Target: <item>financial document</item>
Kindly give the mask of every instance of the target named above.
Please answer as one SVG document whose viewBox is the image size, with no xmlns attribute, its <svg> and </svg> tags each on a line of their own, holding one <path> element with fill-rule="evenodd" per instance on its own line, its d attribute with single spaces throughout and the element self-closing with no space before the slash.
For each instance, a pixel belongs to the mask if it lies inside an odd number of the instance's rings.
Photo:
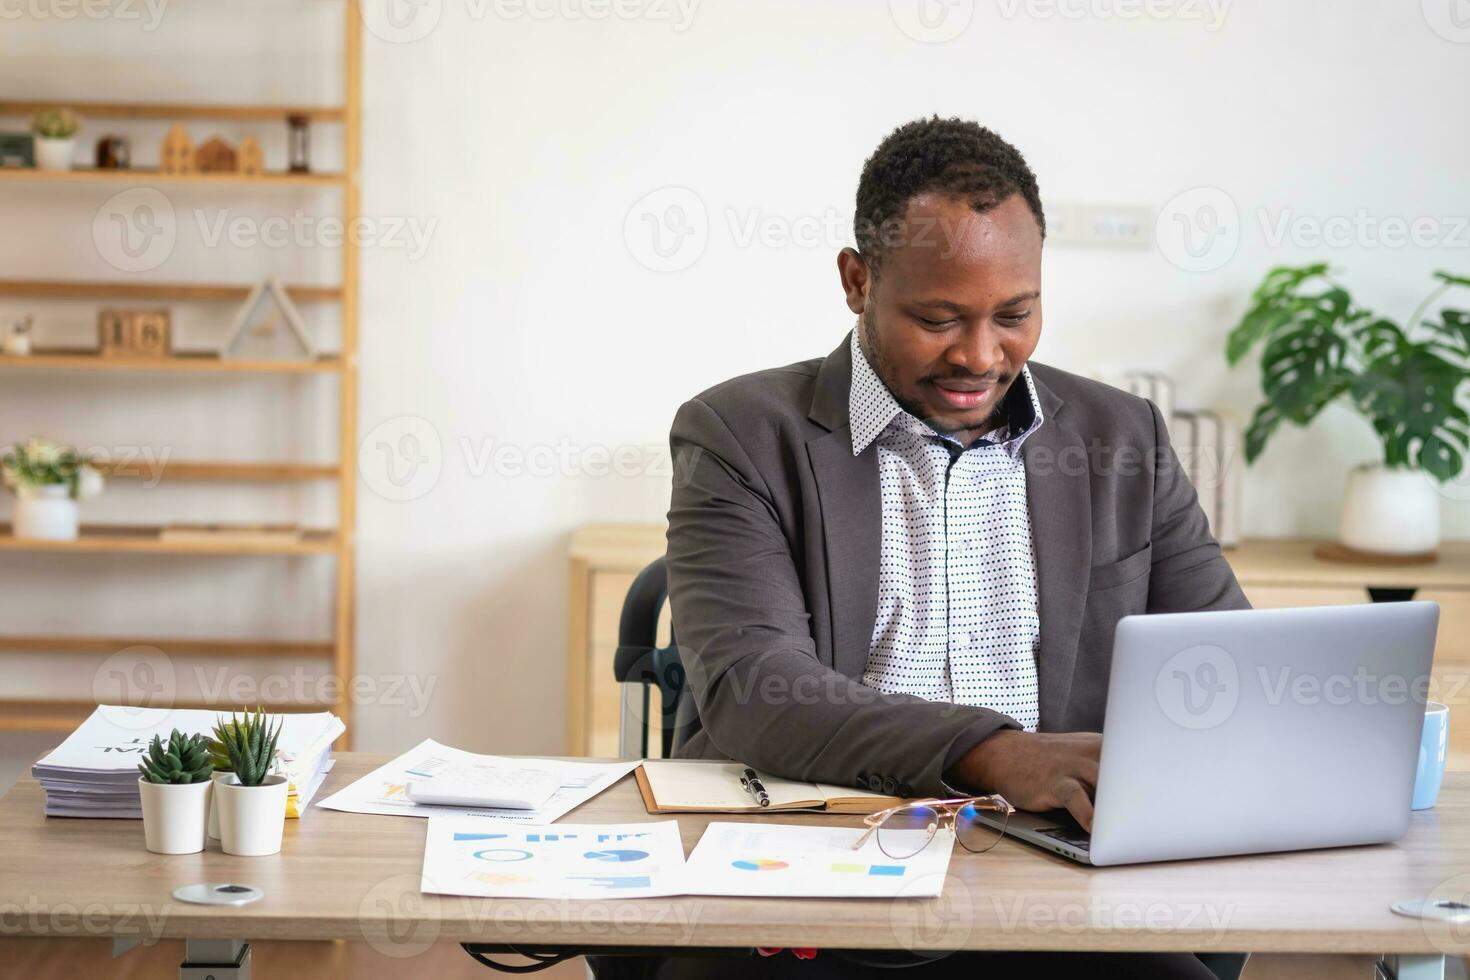
<svg viewBox="0 0 1470 980">
<path fill-rule="evenodd" d="M 316 804 L 320 807 L 358 813 L 423 817 L 456 815 L 533 824 L 551 823 L 608 788 L 636 768 L 638 760 L 603 763 L 568 762 L 557 760 L 536 760 L 536 767 L 554 772 L 560 780 L 560 788 L 541 806 L 532 810 L 426 805 L 413 802 L 407 795 L 408 784 L 428 781 L 457 769 L 478 767 L 525 768 L 530 759 L 473 754 L 428 740 Z"/>
<path fill-rule="evenodd" d="M 429 820 L 422 871 L 421 890 L 428 893 L 489 897 L 591 900 L 668 896 L 684 893 L 684 858 L 677 821 L 608 825 L 579 824 L 496 826 L 475 818 L 435 816 Z"/>
</svg>

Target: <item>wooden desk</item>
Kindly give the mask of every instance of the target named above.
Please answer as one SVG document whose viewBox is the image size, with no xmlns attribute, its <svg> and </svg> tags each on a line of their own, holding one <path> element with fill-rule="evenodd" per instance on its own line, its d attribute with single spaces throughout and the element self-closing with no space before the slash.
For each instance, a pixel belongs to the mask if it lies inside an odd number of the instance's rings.
<svg viewBox="0 0 1470 980">
<path fill-rule="evenodd" d="M 211 848 L 199 855 L 159 856 L 143 849 L 141 821 L 45 819 L 41 790 L 31 778 L 22 779 L 0 802 L 0 932 L 19 935 L 216 939 L 364 940 L 392 956 L 414 956 L 436 942 L 510 943 L 545 946 L 804 946 L 866 948 L 1252 951 L 1417 954 L 1431 958 L 1470 951 L 1470 930 L 1449 931 L 1389 912 L 1391 901 L 1432 896 L 1465 900 L 1470 884 L 1470 775 L 1449 777 L 1437 810 L 1415 814 L 1408 838 L 1394 845 L 1105 869 L 1088 869 L 1008 839 L 983 856 L 957 849 L 942 897 L 922 900 L 774 900 L 696 897 L 608 901 L 491 900 L 419 894 L 425 822 L 416 818 L 357 815 L 313 808 L 305 819 L 288 822 L 282 853 L 265 858 L 235 858 Z M 245 907 L 219 908 L 177 903 L 169 897 L 177 886 L 201 881 L 234 881 L 263 888 L 266 898 Z M 564 819 L 565 823 L 649 820 L 629 778 Z M 344 753 L 321 793 L 331 793 L 389 757 Z M 696 843 L 709 819 L 689 814 L 680 818 L 686 852 Z M 781 820 L 855 823 L 858 819 L 791 814 Z"/>
</svg>

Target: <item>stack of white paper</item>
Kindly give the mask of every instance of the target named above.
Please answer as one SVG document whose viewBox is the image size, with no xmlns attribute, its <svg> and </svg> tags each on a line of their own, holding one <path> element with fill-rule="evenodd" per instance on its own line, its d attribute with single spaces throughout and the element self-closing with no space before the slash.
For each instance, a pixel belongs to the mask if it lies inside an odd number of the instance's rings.
<svg viewBox="0 0 1470 980">
<path fill-rule="evenodd" d="M 46 794 L 46 816 L 141 818 L 137 768 L 155 734 L 166 741 L 174 728 L 188 734 L 210 734 L 220 714 L 211 710 L 199 710 L 100 706 L 74 733 L 31 768 Z M 278 749 L 278 770 L 290 779 L 292 800 L 287 816 L 300 816 L 332 767 L 331 745 L 346 727 L 332 712 L 305 714 L 283 714 Z"/>
</svg>

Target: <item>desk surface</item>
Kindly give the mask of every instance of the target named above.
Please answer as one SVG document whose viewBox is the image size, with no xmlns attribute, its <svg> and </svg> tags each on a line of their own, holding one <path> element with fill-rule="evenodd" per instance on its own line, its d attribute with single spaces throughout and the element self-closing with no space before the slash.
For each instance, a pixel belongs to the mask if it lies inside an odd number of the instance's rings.
<svg viewBox="0 0 1470 980">
<path fill-rule="evenodd" d="M 1415 953 L 1470 952 L 1470 929 L 1453 933 L 1390 913 L 1391 901 L 1430 896 L 1463 900 L 1470 887 L 1470 775 L 1451 775 L 1435 810 L 1415 814 L 1408 837 L 1395 845 L 1102 869 L 1085 868 L 1008 839 L 983 856 L 957 849 L 940 899 L 879 900 L 767 899 L 695 897 L 598 902 L 492 900 L 419 894 L 418 886 L 426 822 L 415 818 L 347 814 L 313 807 L 304 819 L 289 821 L 280 855 L 237 859 L 211 847 L 197 855 L 159 856 L 144 850 L 141 821 L 44 818 L 40 786 L 26 776 L 0 802 L 0 933 L 19 935 L 365 940 L 389 955 L 410 956 L 432 942 L 470 941 L 548 945 L 779 946 L 885 948 L 1143 950 Z M 231 881 L 260 886 L 266 898 L 238 909 L 179 904 L 169 896 L 180 884 Z M 650 820 L 629 778 L 563 819 L 564 823 Z M 323 798 L 389 757 L 344 753 L 320 794 Z M 697 842 L 709 817 L 680 816 L 686 853 Z M 779 820 L 856 823 L 858 818 L 787 814 Z"/>
</svg>

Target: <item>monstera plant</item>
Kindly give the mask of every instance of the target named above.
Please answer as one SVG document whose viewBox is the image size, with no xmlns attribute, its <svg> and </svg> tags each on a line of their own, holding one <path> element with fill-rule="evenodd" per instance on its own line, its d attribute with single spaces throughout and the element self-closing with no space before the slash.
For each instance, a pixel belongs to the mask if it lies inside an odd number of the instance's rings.
<svg viewBox="0 0 1470 980">
<path fill-rule="evenodd" d="M 1245 436 L 1246 461 L 1254 461 L 1283 422 L 1305 427 L 1327 406 L 1339 401 L 1354 408 L 1374 429 L 1384 450 L 1381 462 L 1356 469 L 1351 477 L 1340 530 L 1343 545 L 1362 551 L 1396 554 L 1431 552 L 1438 541 L 1438 497 L 1426 476 L 1440 482 L 1458 477 L 1470 446 L 1470 413 L 1460 406 L 1459 395 L 1470 374 L 1470 312 L 1445 306 L 1428 316 L 1431 307 L 1450 289 L 1470 286 L 1470 277 L 1434 272 L 1438 284 L 1402 326 L 1357 304 L 1324 264 L 1273 268 L 1253 294 L 1251 306 L 1228 336 L 1226 356 L 1232 366 L 1261 345 L 1261 385 L 1265 400 L 1255 409 Z"/>
</svg>

